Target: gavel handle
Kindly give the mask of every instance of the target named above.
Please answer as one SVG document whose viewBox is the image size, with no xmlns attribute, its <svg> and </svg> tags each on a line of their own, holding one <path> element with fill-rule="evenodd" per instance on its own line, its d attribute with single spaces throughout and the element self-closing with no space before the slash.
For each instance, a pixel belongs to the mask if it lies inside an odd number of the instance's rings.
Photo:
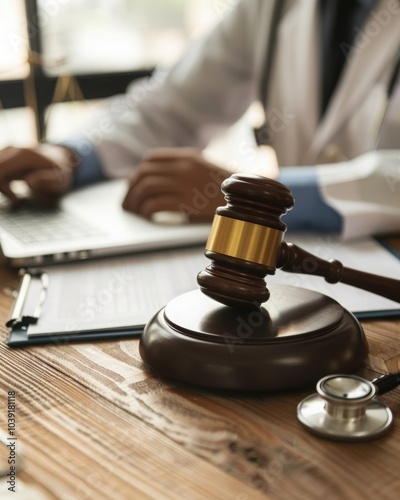
<svg viewBox="0 0 400 500">
<path fill-rule="evenodd" d="M 296 245 L 282 241 L 277 263 L 277 267 L 288 272 L 312 275 L 324 277 L 327 282 L 332 284 L 340 282 L 346 284 L 377 294 L 400 303 L 400 281 L 344 267 L 341 262 L 334 260 L 327 261 L 319 258 L 308 252 Z"/>
</svg>

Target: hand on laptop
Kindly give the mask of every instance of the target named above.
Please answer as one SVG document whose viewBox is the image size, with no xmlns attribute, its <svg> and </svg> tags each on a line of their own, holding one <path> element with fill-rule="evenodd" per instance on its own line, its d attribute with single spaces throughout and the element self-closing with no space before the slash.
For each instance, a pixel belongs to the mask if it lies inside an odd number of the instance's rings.
<svg viewBox="0 0 400 500">
<path fill-rule="evenodd" d="M 178 212 L 190 221 L 199 221 L 211 219 L 217 206 L 225 205 L 224 197 L 220 190 L 220 186 L 223 180 L 230 176 L 229 172 L 206 161 L 198 151 L 190 148 L 162 148 L 153 150 L 146 155 L 138 166 L 131 178 L 129 188 L 123 203 L 123 208 L 148 218 L 159 212 Z"/>
<path fill-rule="evenodd" d="M 33 148 L 24 148 L 8 147 L 0 151 L 0 192 L 9 198 L 13 205 L 17 206 L 20 202 L 19 196 L 12 190 L 12 181 L 25 181 L 30 190 L 32 195 L 50 203 L 56 200 L 64 194 L 71 188 L 73 177 L 73 172 L 77 162 L 76 158 L 72 152 L 66 147 L 46 144 L 41 144 Z"/>
</svg>

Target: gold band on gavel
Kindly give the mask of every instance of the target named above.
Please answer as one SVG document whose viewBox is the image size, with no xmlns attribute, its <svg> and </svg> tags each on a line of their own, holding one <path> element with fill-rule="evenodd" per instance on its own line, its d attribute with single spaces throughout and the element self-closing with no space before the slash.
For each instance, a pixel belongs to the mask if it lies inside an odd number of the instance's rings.
<svg viewBox="0 0 400 500">
<path fill-rule="evenodd" d="M 206 250 L 222 254 L 244 260 L 269 266 L 275 267 L 281 242 L 284 234 L 283 232 L 275 229 L 252 223 L 223 216 L 215 215 L 209 237 L 206 246 Z"/>
</svg>

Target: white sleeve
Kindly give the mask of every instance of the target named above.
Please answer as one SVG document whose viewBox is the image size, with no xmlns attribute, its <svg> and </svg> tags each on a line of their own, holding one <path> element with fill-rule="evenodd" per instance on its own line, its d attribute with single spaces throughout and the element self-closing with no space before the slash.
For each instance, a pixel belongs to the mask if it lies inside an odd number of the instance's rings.
<svg viewBox="0 0 400 500">
<path fill-rule="evenodd" d="M 326 203 L 339 212 L 343 219 L 343 229 L 342 238 L 351 239 L 365 237 L 371 235 L 385 234 L 400 232 L 400 150 L 389 150 L 387 151 L 375 151 L 364 154 L 354 159 L 336 164 L 317 166 L 317 172 L 321 193 Z"/>
<path fill-rule="evenodd" d="M 190 146 L 203 149 L 214 134 L 233 123 L 244 113 L 257 94 L 258 72 L 256 61 L 258 54 L 256 49 L 260 22 L 259 10 L 265 11 L 262 0 L 244 0 L 217 26 L 207 38 L 194 44 L 182 59 L 168 72 L 158 71 L 149 79 L 140 81 L 131 86 L 126 94 L 109 99 L 83 133 L 92 142 L 102 161 L 104 173 L 108 177 L 127 177 L 131 172 L 133 167 L 149 148 Z"/>
</svg>

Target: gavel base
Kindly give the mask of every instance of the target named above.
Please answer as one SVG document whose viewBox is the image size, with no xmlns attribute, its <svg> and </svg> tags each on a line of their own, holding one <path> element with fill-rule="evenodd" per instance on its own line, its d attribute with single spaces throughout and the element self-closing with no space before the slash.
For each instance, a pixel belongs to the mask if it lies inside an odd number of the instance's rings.
<svg viewBox="0 0 400 500">
<path fill-rule="evenodd" d="M 158 312 L 146 326 L 140 342 L 140 354 L 147 366 L 161 376 L 180 382 L 214 389 L 253 392 L 295 389 L 314 386 L 318 379 L 331 373 L 352 373 L 360 367 L 368 352 L 368 345 L 362 328 L 355 317 L 332 299 L 316 292 L 289 286 L 269 286 L 271 297 L 261 308 L 247 309 L 237 309 L 222 305 L 207 297 L 198 290 L 184 294 L 174 299 Z"/>
</svg>

